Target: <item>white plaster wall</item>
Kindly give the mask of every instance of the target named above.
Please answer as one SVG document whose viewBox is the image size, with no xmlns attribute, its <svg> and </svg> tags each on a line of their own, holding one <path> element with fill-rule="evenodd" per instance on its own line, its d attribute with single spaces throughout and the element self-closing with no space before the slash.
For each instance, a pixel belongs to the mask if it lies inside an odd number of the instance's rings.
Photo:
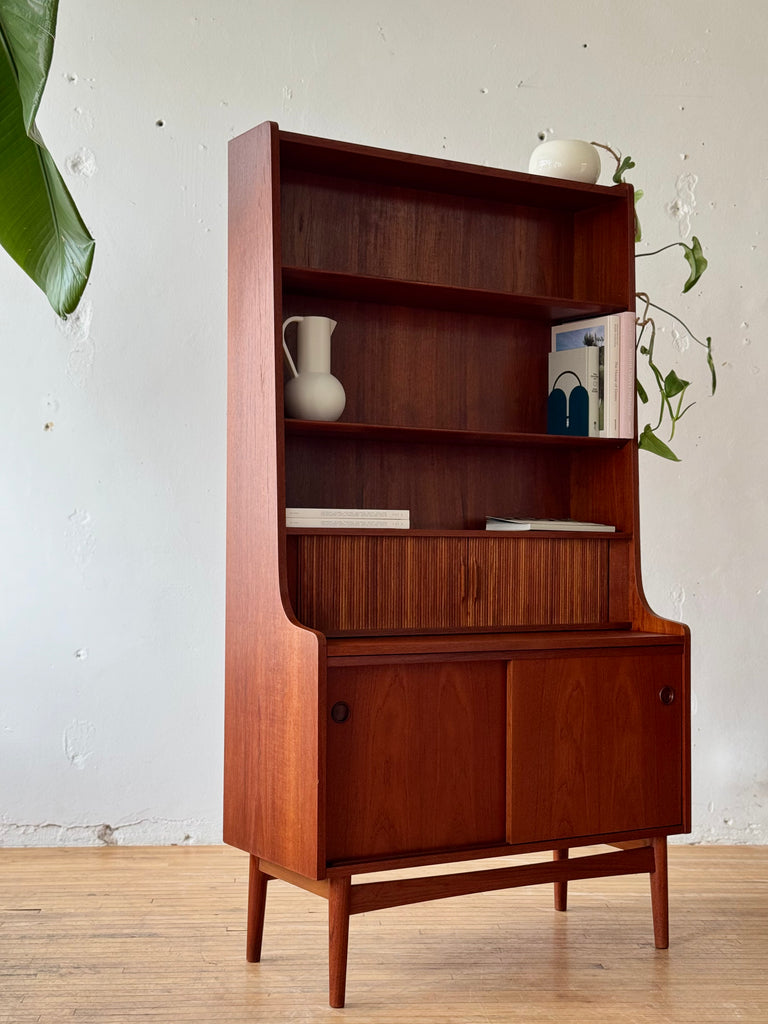
<svg viewBox="0 0 768 1024">
<path fill-rule="evenodd" d="M 677 253 L 641 262 L 638 281 L 714 337 L 720 389 L 713 401 L 701 389 L 677 441 L 681 465 L 641 455 L 643 536 L 646 592 L 658 612 L 687 621 L 693 630 L 695 840 L 768 842 L 768 741 L 765 681 L 768 593 L 766 332 L 768 142 L 763 108 L 768 7 L 760 0 L 731 5 L 709 0 L 588 0 L 534 4 L 520 0 L 215 0 L 62 0 L 55 60 L 39 123 L 98 242 L 93 277 L 78 315 L 62 326 L 21 271 L 0 251 L 0 608 L 0 842 L 6 844 L 219 842 L 223 688 L 226 276 L 226 148 L 228 139 L 267 118 L 290 130 L 524 170 L 539 133 L 603 140 L 635 156 L 646 245 L 653 247 L 692 231 L 702 237 L 711 268 L 692 298 L 675 297 L 686 271 Z M 691 352 L 680 354 L 679 373 L 689 373 Z"/>
</svg>

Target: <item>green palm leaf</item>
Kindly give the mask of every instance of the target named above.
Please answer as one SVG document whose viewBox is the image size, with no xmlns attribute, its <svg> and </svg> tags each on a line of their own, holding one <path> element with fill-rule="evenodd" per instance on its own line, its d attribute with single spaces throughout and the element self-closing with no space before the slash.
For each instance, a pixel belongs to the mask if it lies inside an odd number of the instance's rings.
<svg viewBox="0 0 768 1024">
<path fill-rule="evenodd" d="M 45 293 L 55 311 L 64 317 L 76 308 L 88 280 L 93 258 L 94 242 L 83 222 L 60 174 L 35 125 L 34 120 L 50 67 L 58 0 L 0 0 L 0 244 Z"/>
</svg>

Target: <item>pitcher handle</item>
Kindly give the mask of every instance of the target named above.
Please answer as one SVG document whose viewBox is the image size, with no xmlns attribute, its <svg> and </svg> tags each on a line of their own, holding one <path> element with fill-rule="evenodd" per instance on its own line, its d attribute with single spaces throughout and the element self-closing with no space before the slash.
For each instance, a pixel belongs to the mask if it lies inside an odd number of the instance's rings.
<svg viewBox="0 0 768 1024">
<path fill-rule="evenodd" d="M 294 377 L 298 377 L 298 372 L 287 345 L 285 338 L 285 331 L 287 326 L 294 322 L 302 322 L 305 318 L 302 316 L 293 316 L 286 319 L 282 326 L 282 342 L 284 353 L 292 373 Z"/>
</svg>

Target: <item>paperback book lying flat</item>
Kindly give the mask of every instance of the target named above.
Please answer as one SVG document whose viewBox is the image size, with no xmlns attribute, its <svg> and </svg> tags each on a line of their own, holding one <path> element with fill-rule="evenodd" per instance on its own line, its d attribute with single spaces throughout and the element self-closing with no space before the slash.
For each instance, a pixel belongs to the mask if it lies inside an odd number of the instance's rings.
<svg viewBox="0 0 768 1024">
<path fill-rule="evenodd" d="M 388 529 L 409 529 L 410 510 L 390 509 L 376 509 L 360 508 L 356 509 L 330 508 L 297 508 L 287 507 L 286 512 L 286 526 L 291 527 L 351 528 Z"/>
<path fill-rule="evenodd" d="M 498 530 L 523 531 L 530 530 L 553 531 L 606 532 L 615 532 L 616 527 L 612 525 L 567 519 L 538 519 L 507 517 L 497 517 L 487 516 L 486 521 L 486 530 Z"/>
</svg>

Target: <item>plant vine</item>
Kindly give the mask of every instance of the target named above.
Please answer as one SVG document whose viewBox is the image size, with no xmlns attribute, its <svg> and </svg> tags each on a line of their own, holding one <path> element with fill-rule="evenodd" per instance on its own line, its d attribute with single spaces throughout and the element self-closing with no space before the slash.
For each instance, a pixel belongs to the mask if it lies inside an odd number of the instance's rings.
<svg viewBox="0 0 768 1024">
<path fill-rule="evenodd" d="M 671 311 L 653 302 L 646 292 L 636 292 L 638 303 L 636 352 L 646 360 L 659 394 L 659 417 L 653 425 L 649 422 L 639 431 L 638 442 L 640 448 L 674 461 L 679 461 L 678 457 L 658 433 L 667 419 L 669 423 L 669 441 L 673 440 L 678 422 L 696 402 L 686 400 L 686 393 L 692 382 L 680 378 L 674 369 L 665 372 L 659 364 L 655 349 L 657 336 L 656 319 L 652 311 L 662 314 L 678 323 L 692 340 L 706 351 L 706 360 L 710 375 L 711 395 L 716 393 L 717 379 L 712 350 L 712 339 L 708 335 L 704 341 L 695 335 L 681 318 Z M 693 235 L 690 246 L 683 242 L 674 242 L 648 253 L 637 253 L 636 258 L 656 256 L 670 249 L 680 247 L 690 270 L 681 293 L 686 294 L 697 284 L 708 265 L 698 238 Z M 611 180 L 616 184 L 625 183 L 625 174 L 636 166 L 631 157 L 622 155 L 605 144 L 593 142 L 593 145 L 610 153 L 616 161 L 616 169 Z M 642 190 L 635 189 L 635 243 L 642 240 L 642 232 L 637 212 L 637 203 L 643 196 Z M 636 382 L 637 395 L 643 405 L 649 405 L 650 398 L 638 376 Z"/>
</svg>

